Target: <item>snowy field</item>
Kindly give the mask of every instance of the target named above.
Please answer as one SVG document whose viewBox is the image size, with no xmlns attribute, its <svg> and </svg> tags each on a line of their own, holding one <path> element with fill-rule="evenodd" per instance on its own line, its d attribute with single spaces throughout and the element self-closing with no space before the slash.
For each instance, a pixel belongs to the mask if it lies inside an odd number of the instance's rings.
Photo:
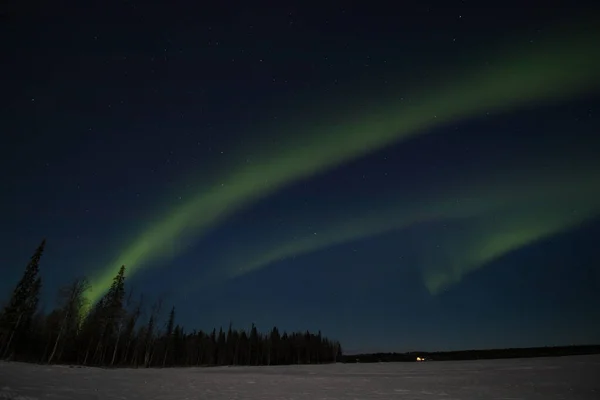
<svg viewBox="0 0 600 400">
<path fill-rule="evenodd" d="M 501 360 L 376 364 L 344 364 L 318 366 L 249 367 L 197 368 L 154 370 L 150 369 L 122 369 L 72 368 L 61 366 L 46 366 L 0 362 L 0 399 L 141 399 L 145 400 L 160 399 L 305 399 L 310 400 L 333 399 L 432 399 L 542 399 L 546 400 L 555 399 L 600 399 L 600 356 L 572 356 L 574 357 Z"/>
</svg>

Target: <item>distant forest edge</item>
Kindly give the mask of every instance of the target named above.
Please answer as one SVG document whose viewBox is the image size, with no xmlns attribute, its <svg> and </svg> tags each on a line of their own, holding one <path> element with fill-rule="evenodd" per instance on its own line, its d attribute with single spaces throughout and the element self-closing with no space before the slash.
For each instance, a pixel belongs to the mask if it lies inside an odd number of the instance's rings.
<svg viewBox="0 0 600 400">
<path fill-rule="evenodd" d="M 338 360 L 344 363 L 357 363 L 400 362 L 412 362 L 417 361 L 417 357 L 426 361 L 476 360 L 493 359 L 523 358 L 544 357 L 552 357 L 582 355 L 600 354 L 600 345 L 574 345 L 572 346 L 540 347 L 528 348 L 516 348 L 454 351 L 440 352 L 421 352 L 395 353 L 372 353 L 366 354 L 344 355 Z"/>
<path fill-rule="evenodd" d="M 172 307 L 165 322 L 160 320 L 162 301 L 155 302 L 145 311 L 143 297 L 134 300 L 131 292 L 127 293 L 125 286 L 125 266 L 121 267 L 105 295 L 96 304 L 87 304 L 86 293 L 90 288 L 86 279 L 81 278 L 60 289 L 57 308 L 46 314 L 38 308 L 42 282 L 39 272 L 39 263 L 46 244 L 45 239 L 36 250 L 8 301 L 0 313 L 0 359 L 27 362 L 122 367 L 146 367 L 307 364 L 338 362 L 342 356 L 342 349 L 339 342 L 311 332 L 282 333 L 275 327 L 267 334 L 260 334 L 254 325 L 247 331 L 230 327 L 226 331 L 213 329 L 211 333 L 196 331 L 186 332 L 183 327 L 176 323 L 176 309 Z"/>
</svg>

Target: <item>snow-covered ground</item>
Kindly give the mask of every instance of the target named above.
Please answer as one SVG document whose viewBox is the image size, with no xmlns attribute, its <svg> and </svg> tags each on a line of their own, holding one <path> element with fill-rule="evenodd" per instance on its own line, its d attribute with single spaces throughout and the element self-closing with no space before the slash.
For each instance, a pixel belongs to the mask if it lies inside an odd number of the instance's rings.
<svg viewBox="0 0 600 400">
<path fill-rule="evenodd" d="M 141 399 L 145 400 L 160 399 L 306 399 L 310 400 L 331 399 L 432 399 L 545 399 L 600 399 L 600 356 L 574 356 L 572 357 L 504 360 L 374 364 L 345 364 L 313 366 L 193 368 L 177 369 L 123 369 L 71 368 L 63 366 L 47 366 L 0 362 L 0 399 Z"/>
</svg>

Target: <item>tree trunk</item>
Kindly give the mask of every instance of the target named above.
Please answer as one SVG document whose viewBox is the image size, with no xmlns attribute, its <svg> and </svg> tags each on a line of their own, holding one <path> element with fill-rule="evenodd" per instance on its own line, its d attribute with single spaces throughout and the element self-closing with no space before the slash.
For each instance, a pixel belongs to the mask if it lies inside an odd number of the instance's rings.
<svg viewBox="0 0 600 400">
<path fill-rule="evenodd" d="M 117 334 L 117 340 L 115 346 L 110 364 L 111 367 L 114 363 L 116 356 L 120 339 L 121 335 L 120 333 L 121 331 L 121 325 L 119 325 L 119 328 Z"/>
<path fill-rule="evenodd" d="M 153 342 L 149 343 L 146 349 L 144 360 L 144 364 L 147 369 L 150 365 L 152 359 L 152 355 L 153 351 L 152 352 Z"/>
<path fill-rule="evenodd" d="M 70 312 L 65 313 L 65 318 L 64 318 L 60 328 L 59 333 L 54 344 L 53 349 L 48 359 L 47 363 L 50 364 L 57 350 L 58 345 L 63 333 L 66 324 L 70 314 Z"/>
<path fill-rule="evenodd" d="M 48 334 L 48 339 L 46 340 L 46 344 L 41 358 L 39 361 L 40 363 L 44 361 L 48 352 L 49 347 L 52 339 L 52 333 L 51 330 Z"/>
<path fill-rule="evenodd" d="M 121 362 L 126 364 L 127 363 L 127 359 L 131 345 L 132 342 L 131 335 L 127 342 L 125 350 L 123 355 L 121 358 L 122 361 Z"/>
<path fill-rule="evenodd" d="M 204 352 L 204 348 L 202 344 L 199 345 L 198 362 L 198 366 L 203 365 L 205 355 Z"/>
<path fill-rule="evenodd" d="M 270 366 L 271 364 L 271 346 L 269 343 L 267 353 L 267 365 Z"/>
<path fill-rule="evenodd" d="M 98 362 L 98 356 L 102 348 L 102 335 L 98 340 L 94 353 L 92 357 L 92 362 Z"/>
<path fill-rule="evenodd" d="M 136 343 L 135 348 L 134 346 L 133 351 L 131 357 L 131 363 L 136 369 L 138 366 L 138 362 L 139 346 L 140 348 L 139 343 Z M 124 361 L 127 362 L 127 360 Z"/>
<path fill-rule="evenodd" d="M 5 350 L 3 356 L 3 358 L 5 358 L 9 351 L 14 335 L 14 334 L 19 326 L 22 317 L 22 313 L 20 313 L 18 318 L 12 331 L 7 342 Z"/>
<path fill-rule="evenodd" d="M 90 337 L 90 340 L 86 349 L 86 351 L 85 356 L 83 361 L 83 365 L 86 365 L 89 354 L 90 349 L 92 345 L 93 337 L 94 336 Z"/>
<path fill-rule="evenodd" d="M 165 351 L 163 359 L 162 367 L 164 368 L 166 364 L 166 361 L 168 353 L 169 348 L 169 344 L 167 343 L 165 347 Z"/>
</svg>

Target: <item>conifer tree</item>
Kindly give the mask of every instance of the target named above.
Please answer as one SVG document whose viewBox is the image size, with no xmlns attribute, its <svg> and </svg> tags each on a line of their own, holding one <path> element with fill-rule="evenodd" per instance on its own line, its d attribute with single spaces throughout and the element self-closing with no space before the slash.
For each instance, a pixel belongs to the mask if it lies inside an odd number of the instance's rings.
<svg viewBox="0 0 600 400">
<path fill-rule="evenodd" d="M 111 360 L 111 366 L 114 362 L 118 347 L 123 315 L 124 314 L 123 301 L 125 297 L 125 289 L 124 285 L 125 275 L 125 266 L 121 266 L 108 291 L 99 301 L 96 308 L 97 313 L 94 319 L 97 321 L 92 325 L 97 325 L 100 331 L 100 335 L 92 358 L 94 363 L 103 364 L 106 360 L 106 353 L 112 339 L 114 339 L 115 332 L 117 333 L 113 356 Z"/>
<path fill-rule="evenodd" d="M 107 294 L 107 314 L 109 334 L 108 339 L 112 338 L 112 334 L 116 334 L 116 341 L 110 363 L 110 366 L 114 364 L 119 346 L 125 313 L 123 302 L 125 298 L 125 267 L 123 264 L 120 268 L 118 273 L 113 280 L 113 282 Z"/>
<path fill-rule="evenodd" d="M 217 356 L 215 361 L 217 365 L 223 365 L 227 362 L 226 359 L 227 355 L 226 336 L 222 328 L 223 327 L 221 327 L 217 336 L 217 341 L 216 350 Z"/>
<path fill-rule="evenodd" d="M 169 318 L 167 325 L 167 330 L 165 334 L 165 339 L 166 341 L 165 346 L 165 350 L 163 360 L 163 367 L 165 366 L 169 349 L 171 340 L 172 332 L 173 334 L 175 315 L 175 307 L 173 306 L 170 313 Z"/>
<path fill-rule="evenodd" d="M 135 306 L 132 312 L 126 317 L 127 319 L 126 326 L 124 334 L 125 343 L 125 347 L 124 351 L 122 355 L 121 364 L 126 363 L 128 358 L 131 346 L 135 339 L 134 331 L 137 323 L 141 315 L 143 302 L 143 297 L 140 297 L 140 299 Z M 135 351 L 133 356 L 131 360 L 135 360 Z"/>
<path fill-rule="evenodd" d="M 0 329 L 6 333 L 6 339 L 2 341 L 0 349 L 2 356 L 6 357 L 12 348 L 13 340 L 16 335 L 22 337 L 37 309 L 41 287 L 41 279 L 39 276 L 39 263 L 45 247 L 46 240 L 44 239 L 39 245 L 27 266 L 22 277 L 16 286 L 8 303 L 4 308 L 0 316 Z"/>
<path fill-rule="evenodd" d="M 61 289 L 59 295 L 61 303 L 59 314 L 61 314 L 62 320 L 59 331 L 56 337 L 51 354 L 48 358 L 48 363 L 52 363 L 62 339 L 64 342 L 64 337 L 70 334 L 79 329 L 79 325 L 82 315 L 82 311 L 86 305 L 86 300 L 84 296 L 85 292 L 90 288 L 89 284 L 85 278 L 78 278 L 69 286 Z M 60 362 L 60 353 L 56 360 Z"/>
<path fill-rule="evenodd" d="M 247 364 L 252 366 L 253 362 L 253 355 L 255 360 L 257 360 L 257 356 L 258 352 L 257 350 L 258 340 L 258 334 L 257 329 L 254 323 L 252 323 L 252 328 L 251 326 L 249 341 L 250 341 L 249 346 L 248 359 Z"/>
<path fill-rule="evenodd" d="M 162 307 L 162 299 L 159 298 L 152 308 L 150 317 L 147 324 L 145 328 L 144 347 L 144 366 L 149 367 L 151 363 L 154 352 L 155 334 L 156 320 L 160 311 Z"/>
</svg>

